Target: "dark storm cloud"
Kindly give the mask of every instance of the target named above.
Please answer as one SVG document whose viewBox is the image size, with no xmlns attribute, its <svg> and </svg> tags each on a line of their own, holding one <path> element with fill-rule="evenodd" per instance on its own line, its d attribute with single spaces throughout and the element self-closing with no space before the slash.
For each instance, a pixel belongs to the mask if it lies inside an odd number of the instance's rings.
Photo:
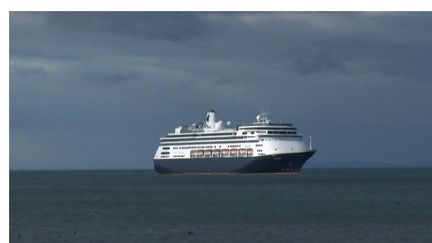
<svg viewBox="0 0 432 243">
<path fill-rule="evenodd" d="M 430 144 L 432 115 L 429 107 L 431 103 L 432 49 L 431 13 L 301 13 L 280 12 L 264 13 L 119 12 L 11 12 L 10 17 L 10 90 L 11 168 L 150 168 L 159 137 L 178 125 L 200 121 L 203 113 L 210 107 L 218 109 L 222 119 L 236 123 L 252 119 L 262 105 L 274 113 L 274 120 L 293 120 L 306 135 L 312 134 L 319 152 L 309 165 L 325 166 L 325 161 L 388 161 L 397 165 L 426 164 L 431 156 L 426 144 Z M 355 166 L 359 163 L 348 163 L 347 166 Z M 406 151 L 417 151 L 415 155 Z"/>
<path fill-rule="evenodd" d="M 298 60 L 295 64 L 297 71 L 303 74 L 316 73 L 332 71 L 337 71 L 343 69 L 345 63 L 339 58 L 333 57 L 331 52 L 319 51 L 312 54 L 311 57 L 305 58 Z"/>
<path fill-rule="evenodd" d="M 115 35 L 126 35 L 131 37 L 140 38 L 159 39 L 171 41 L 183 41 L 192 38 L 210 33 L 210 30 L 206 24 L 206 19 L 202 18 L 200 14 L 196 14 L 176 12 L 172 13 L 158 12 L 149 12 L 145 14 L 139 12 L 117 13 L 108 12 L 102 13 L 94 12 L 92 13 L 49 13 L 47 20 L 49 25 L 60 28 L 64 28 L 69 31 L 78 32 L 88 32 L 99 33 L 103 32 Z"/>
</svg>

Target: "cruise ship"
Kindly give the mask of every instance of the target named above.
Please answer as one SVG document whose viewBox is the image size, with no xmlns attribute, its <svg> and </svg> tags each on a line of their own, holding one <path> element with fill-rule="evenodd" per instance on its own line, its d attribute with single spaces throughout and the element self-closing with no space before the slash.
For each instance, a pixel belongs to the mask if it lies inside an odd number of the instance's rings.
<svg viewBox="0 0 432 243">
<path fill-rule="evenodd" d="M 209 110 L 203 123 L 177 127 L 173 133 L 169 133 L 166 137 L 160 138 L 160 144 L 154 156 L 154 167 L 157 172 L 162 174 L 171 173 L 299 173 L 305 163 L 317 150 L 312 149 L 311 138 L 309 138 L 309 147 L 303 142 L 303 137 L 292 123 L 276 123 L 271 121 L 267 113 L 262 112 L 256 116 L 256 121 L 248 124 L 243 124 L 237 127 L 233 127 L 230 122 L 216 121 L 216 111 Z"/>
</svg>

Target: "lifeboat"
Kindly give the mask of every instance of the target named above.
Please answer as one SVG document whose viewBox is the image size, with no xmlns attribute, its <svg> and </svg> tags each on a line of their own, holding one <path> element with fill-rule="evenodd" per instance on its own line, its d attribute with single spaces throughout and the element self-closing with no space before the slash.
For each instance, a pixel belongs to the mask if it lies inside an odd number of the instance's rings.
<svg viewBox="0 0 432 243">
<path fill-rule="evenodd" d="M 244 148 L 242 148 L 238 150 L 238 156 L 241 157 L 246 157 L 247 153 L 247 150 Z"/>
<path fill-rule="evenodd" d="M 220 149 L 214 149 L 212 152 L 212 157 L 220 157 Z"/>
<path fill-rule="evenodd" d="M 204 151 L 202 150 L 197 150 L 196 153 L 196 157 L 200 158 L 204 157 Z"/>
<path fill-rule="evenodd" d="M 229 157 L 229 153 L 230 155 L 229 149 L 222 149 L 221 152 L 221 157 Z"/>
<path fill-rule="evenodd" d="M 253 149 L 252 148 L 248 148 L 247 151 L 247 157 L 252 157 L 253 155 Z"/>
<path fill-rule="evenodd" d="M 190 158 L 196 158 L 197 156 L 197 151 L 195 150 L 191 150 L 190 153 Z"/>
<path fill-rule="evenodd" d="M 237 157 L 237 151 L 239 150 L 235 149 L 230 149 L 230 157 Z"/>
<path fill-rule="evenodd" d="M 204 153 L 204 157 L 207 157 L 205 158 L 211 157 L 212 153 L 212 150 L 205 150 Z"/>
</svg>

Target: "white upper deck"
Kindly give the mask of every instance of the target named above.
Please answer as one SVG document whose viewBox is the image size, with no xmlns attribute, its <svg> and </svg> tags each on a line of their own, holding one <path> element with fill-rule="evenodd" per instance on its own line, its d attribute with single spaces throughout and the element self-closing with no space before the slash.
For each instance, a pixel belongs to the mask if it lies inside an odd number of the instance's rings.
<svg viewBox="0 0 432 243">
<path fill-rule="evenodd" d="M 216 121 L 216 112 L 213 110 L 209 110 L 207 113 L 206 118 L 204 123 L 196 124 L 194 123 L 188 126 L 181 126 L 176 128 L 174 133 L 170 133 L 167 135 L 174 135 L 192 133 L 194 134 L 199 133 L 206 133 L 235 132 L 236 130 L 237 129 L 231 127 L 231 123 L 229 121 L 225 123 L 222 121 Z"/>
<path fill-rule="evenodd" d="M 256 117 L 256 121 L 254 122 L 243 124 L 235 128 L 234 128 L 229 121 L 225 123 L 222 121 L 216 121 L 216 112 L 213 110 L 209 110 L 206 115 L 205 122 L 198 124 L 194 123 L 188 126 L 180 126 L 176 128 L 174 133 L 168 133 L 168 137 L 190 136 L 200 136 L 223 135 L 236 135 L 236 133 L 245 130 L 288 130 L 295 131 L 296 129 L 292 123 L 275 123 L 270 120 L 268 113 L 263 112 L 259 113 Z"/>
</svg>

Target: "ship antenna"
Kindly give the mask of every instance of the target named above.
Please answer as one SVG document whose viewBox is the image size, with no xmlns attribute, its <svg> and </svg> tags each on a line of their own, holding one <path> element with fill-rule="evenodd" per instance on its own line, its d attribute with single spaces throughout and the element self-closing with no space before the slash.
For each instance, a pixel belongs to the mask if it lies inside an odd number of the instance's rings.
<svg viewBox="0 0 432 243">
<path fill-rule="evenodd" d="M 309 136 L 309 149 L 312 150 L 312 136 Z"/>
</svg>

